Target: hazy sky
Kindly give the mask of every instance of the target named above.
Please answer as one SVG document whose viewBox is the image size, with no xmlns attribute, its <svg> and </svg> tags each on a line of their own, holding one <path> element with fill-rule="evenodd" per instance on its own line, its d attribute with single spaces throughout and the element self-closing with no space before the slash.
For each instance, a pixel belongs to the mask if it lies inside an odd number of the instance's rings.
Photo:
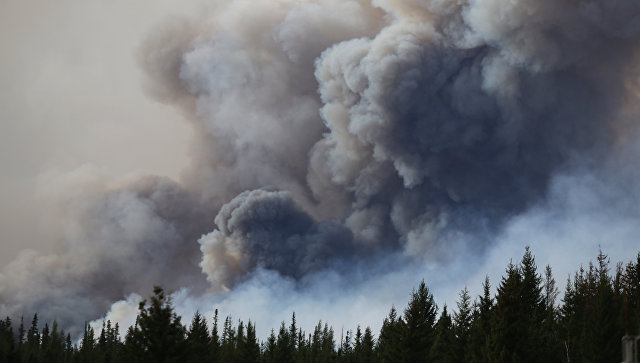
<svg viewBox="0 0 640 363">
<path fill-rule="evenodd" d="M 136 64 L 135 52 L 153 25 L 168 16 L 190 11 L 190 1 L 78 1 L 74 0 L 48 1 L 3 0 L 0 5 L 0 127 L 0 237 L 3 248 L 0 264 L 4 264 L 14 258 L 17 251 L 25 247 L 40 248 L 50 245 L 52 237 L 38 228 L 44 212 L 38 199 L 37 182 L 47 183 L 46 173 L 53 171 L 68 172 L 89 163 L 115 177 L 148 173 L 178 177 L 186 162 L 187 146 L 190 130 L 175 110 L 149 99 L 142 92 L 140 68 Z"/>
</svg>

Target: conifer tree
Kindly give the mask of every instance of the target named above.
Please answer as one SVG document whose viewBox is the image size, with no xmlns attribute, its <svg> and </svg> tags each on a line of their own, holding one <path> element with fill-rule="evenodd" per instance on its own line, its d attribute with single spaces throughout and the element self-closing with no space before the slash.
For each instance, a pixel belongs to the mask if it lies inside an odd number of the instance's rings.
<svg viewBox="0 0 640 363">
<path fill-rule="evenodd" d="M 351 362 L 353 357 L 353 344 L 352 339 L 353 341 L 352 335 L 353 335 L 352 331 L 348 330 L 343 333 L 343 338 L 341 339 L 341 343 L 337 353 L 339 361 L 344 362 Z"/>
<path fill-rule="evenodd" d="M 289 330 L 285 326 L 284 320 L 281 324 L 277 338 L 275 352 L 276 361 L 281 362 L 290 362 L 294 360 L 294 353 L 292 339 Z"/>
<path fill-rule="evenodd" d="M 256 334 L 255 326 L 250 320 L 246 327 L 246 335 L 242 341 L 241 346 L 238 347 L 239 353 L 239 358 L 238 362 L 243 363 L 256 363 L 260 361 L 260 346 L 259 346 Z"/>
<path fill-rule="evenodd" d="M 38 327 L 38 317 L 36 312 L 33 317 L 31 325 L 27 333 L 27 348 L 25 356 L 23 360 L 30 363 L 37 361 L 39 355 L 40 345 L 40 335 Z"/>
<path fill-rule="evenodd" d="M 70 333 L 68 333 L 65 340 L 64 358 L 64 362 L 71 362 L 76 352 L 71 340 L 71 336 Z"/>
<path fill-rule="evenodd" d="M 148 307 L 146 301 L 142 301 L 139 306 L 138 325 L 140 341 L 143 349 L 143 360 L 159 363 L 170 362 L 181 362 L 184 360 L 185 338 L 185 328 L 182 326 L 180 317 L 174 312 L 171 299 L 165 295 L 164 290 L 157 285 Z"/>
<path fill-rule="evenodd" d="M 95 336 L 94 329 L 87 323 L 85 323 L 84 333 L 83 336 L 78 354 L 81 362 L 93 362 L 96 360 L 95 351 Z"/>
<path fill-rule="evenodd" d="M 0 320 L 0 361 L 5 362 L 9 362 L 17 360 L 17 353 L 16 349 L 14 335 L 11 320 L 8 316 L 5 320 Z"/>
<path fill-rule="evenodd" d="M 144 352 L 145 349 L 142 341 L 141 332 L 138 326 L 139 316 L 138 316 L 134 325 L 129 327 L 125 336 L 125 340 L 123 348 L 120 353 L 119 360 L 122 361 L 137 363 L 145 361 Z"/>
<path fill-rule="evenodd" d="M 211 338 L 208 329 L 206 320 L 197 310 L 192 319 L 191 324 L 187 333 L 186 343 L 187 353 L 187 362 L 194 362 L 210 361 L 210 355 L 209 357 Z"/>
<path fill-rule="evenodd" d="M 456 351 L 460 348 L 456 346 L 456 340 L 451 317 L 450 316 L 447 311 L 447 306 L 445 305 L 439 319 L 435 326 L 435 339 L 430 351 L 429 357 L 431 362 L 452 363 L 458 362 L 456 355 Z"/>
<path fill-rule="evenodd" d="M 264 347 L 263 352 L 263 361 L 267 363 L 277 363 L 276 353 L 276 349 L 277 341 L 275 333 L 273 329 L 271 329 L 271 332 Z"/>
<path fill-rule="evenodd" d="M 622 287 L 624 295 L 623 302 L 623 319 L 626 333 L 631 334 L 640 335 L 640 251 L 636 256 L 636 261 L 631 261 L 626 265 L 623 277 L 623 287 Z"/>
<path fill-rule="evenodd" d="M 455 360 L 459 362 L 470 361 L 471 330 L 473 319 L 473 314 L 470 295 L 466 286 L 459 294 L 460 299 L 457 303 L 458 311 L 454 313 L 453 329 L 455 336 L 455 345 L 458 347 L 455 350 Z"/>
<path fill-rule="evenodd" d="M 310 345 L 310 340 L 305 339 L 305 332 L 299 327 L 297 337 L 298 347 L 297 351 L 296 362 L 301 363 L 305 362 L 311 359 L 309 355 Z"/>
<path fill-rule="evenodd" d="M 542 315 L 541 332 L 542 338 L 542 349 L 540 349 L 540 358 L 552 361 L 560 361 L 563 357 L 563 350 L 560 335 L 560 327 L 558 319 L 558 312 L 555 305 L 556 300 L 559 293 L 553 276 L 551 267 L 548 264 L 545 269 L 545 273 L 543 285 L 543 301 L 540 314 Z"/>
<path fill-rule="evenodd" d="M 59 330 L 57 321 L 54 320 L 52 326 L 49 336 L 47 345 L 43 344 L 42 348 L 43 352 L 43 362 L 64 362 L 65 356 L 65 351 L 64 332 Z M 44 337 L 44 331 L 43 334 Z"/>
<path fill-rule="evenodd" d="M 23 357 L 24 346 L 25 342 L 25 334 L 26 332 L 24 326 L 24 321 L 23 316 L 21 316 L 19 329 L 18 330 L 18 356 Z"/>
<path fill-rule="evenodd" d="M 491 287 L 489 277 L 485 275 L 485 280 L 482 285 L 483 289 L 483 294 L 474 301 L 473 316 L 470 335 L 471 342 L 468 351 L 467 361 L 476 363 L 489 361 L 490 344 L 489 339 L 491 331 L 491 323 L 494 306 L 494 301 L 490 294 Z"/>
<path fill-rule="evenodd" d="M 375 358 L 374 351 L 375 341 L 374 343 L 373 335 L 371 330 L 368 326 L 365 331 L 360 344 L 359 349 L 354 360 L 358 363 L 367 363 L 374 362 Z"/>
<path fill-rule="evenodd" d="M 232 360 L 236 352 L 236 331 L 233 327 L 232 320 L 231 316 L 227 316 L 224 323 L 223 328 L 221 341 L 220 354 L 220 362 L 227 362 Z"/>
<path fill-rule="evenodd" d="M 586 334 L 584 344 L 585 362 L 597 362 L 614 361 L 619 358 L 620 340 L 622 336 L 622 329 L 618 325 L 618 321 L 616 312 L 617 308 L 614 298 L 614 294 L 611 279 L 609 275 L 609 259 L 601 250 L 597 256 L 598 264 L 595 271 L 595 288 L 593 292 L 595 296 L 589 309 L 588 313 L 589 323 L 586 327 Z"/>
<path fill-rule="evenodd" d="M 523 281 L 522 274 L 519 267 L 510 263 L 507 268 L 507 276 L 502 278 L 496 298 L 496 304 L 492 319 L 490 341 L 490 360 L 497 362 L 506 362 L 511 360 L 520 361 L 525 358 L 523 355 L 523 339 L 526 335 L 525 331 L 526 327 L 520 322 L 524 317 L 523 305 L 521 297 Z"/>
<path fill-rule="evenodd" d="M 357 359 L 360 355 L 360 353 L 362 349 L 362 342 L 363 338 L 361 329 L 360 325 L 358 325 L 356 331 L 356 332 L 353 338 L 353 351 L 354 361 L 357 361 Z"/>
<path fill-rule="evenodd" d="M 554 360 L 552 347 L 547 344 L 549 342 L 546 336 L 549 332 L 545 330 L 544 319 L 545 321 L 547 307 L 543 293 L 542 277 L 538 274 L 534 256 L 531 251 L 529 246 L 527 246 L 520 265 L 522 273 L 521 310 L 520 324 L 523 325 L 523 333 L 521 345 L 523 361 L 528 362 L 541 359 L 546 361 L 550 360 Z M 554 325 L 550 324 L 546 327 L 553 329 Z"/>
<path fill-rule="evenodd" d="M 376 354 L 378 362 L 398 362 L 403 359 L 402 342 L 402 329 L 403 323 L 402 318 L 398 317 L 395 307 L 392 307 L 388 316 L 384 319 L 376 346 Z"/>
<path fill-rule="evenodd" d="M 434 327 L 436 318 L 437 308 L 433 296 L 428 289 L 423 279 L 417 289 L 412 292 L 410 301 L 404 313 L 404 320 L 402 326 L 402 351 L 403 361 L 408 362 L 423 362 L 427 360 L 429 352 L 433 344 L 435 337 Z"/>
<path fill-rule="evenodd" d="M 218 309 L 215 309 L 213 323 L 211 332 L 210 347 L 209 351 L 211 363 L 215 363 L 219 362 L 220 352 L 220 340 L 218 332 Z"/>
</svg>

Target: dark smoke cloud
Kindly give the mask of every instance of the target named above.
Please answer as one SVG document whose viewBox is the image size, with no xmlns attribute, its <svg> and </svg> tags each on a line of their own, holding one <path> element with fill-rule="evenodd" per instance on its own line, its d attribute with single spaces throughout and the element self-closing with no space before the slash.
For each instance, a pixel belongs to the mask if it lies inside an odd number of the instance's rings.
<svg viewBox="0 0 640 363">
<path fill-rule="evenodd" d="M 310 272 L 327 267 L 328 262 L 351 254 L 353 250 L 351 232 L 341 224 L 326 222 L 316 223 L 306 214 L 297 208 L 287 192 L 256 190 L 242 193 L 222 207 L 215 221 L 219 229 L 199 239 L 204 257 L 201 265 L 214 285 L 234 283 L 237 278 L 252 271 L 258 266 L 274 270 L 291 277 L 299 278 Z"/>
<path fill-rule="evenodd" d="M 369 260 L 391 254 L 429 263 L 459 263 L 461 250 L 480 256 L 512 221 L 531 212 L 558 195 L 550 192 L 558 175 L 597 174 L 607 169 L 614 151 L 627 148 L 635 138 L 636 66 L 640 24 L 640 7 L 627 1 L 488 0 L 450 1 L 315 1 L 231 0 L 214 2 L 212 14 L 199 19 L 173 20 L 155 29 L 139 50 L 140 63 L 149 75 L 144 87 L 152 97 L 180 108 L 195 130 L 191 161 L 181 184 L 153 178 L 115 189 L 98 189 L 69 217 L 75 221 L 68 252 L 51 256 L 24 255 L 0 275 L 1 312 L 15 313 L 41 307 L 55 295 L 60 309 L 46 313 L 58 317 L 71 309 L 96 316 L 112 301 L 160 282 L 171 289 L 201 284 L 198 262 L 215 291 L 249 284 L 256 271 L 270 271 L 294 280 L 319 275 L 347 261 Z M 374 270 L 376 264 L 355 264 L 353 270 Z M 23 268 L 28 259 L 38 260 L 33 271 Z M 402 269 L 401 263 L 376 269 Z"/>
</svg>

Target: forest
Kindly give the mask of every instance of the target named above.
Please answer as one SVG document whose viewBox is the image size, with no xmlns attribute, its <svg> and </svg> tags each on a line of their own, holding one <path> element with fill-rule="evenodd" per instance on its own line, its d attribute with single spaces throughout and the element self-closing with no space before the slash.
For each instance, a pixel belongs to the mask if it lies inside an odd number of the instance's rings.
<svg viewBox="0 0 640 363">
<path fill-rule="evenodd" d="M 217 309 L 213 321 L 208 321 L 197 311 L 189 323 L 184 324 L 174 310 L 170 296 L 160 287 L 155 287 L 153 296 L 140 303 L 136 324 L 128 329 L 124 337 L 120 337 L 118 325 L 106 320 L 99 332 L 86 325 L 81 340 L 75 345 L 71 336 L 60 329 L 56 321 L 41 324 L 36 313 L 30 323 L 21 319 L 17 324 L 8 317 L 0 322 L 0 362 L 233 362 L 619 362 L 621 358 L 621 337 L 626 334 L 640 334 L 640 253 L 631 261 L 612 266 L 607 255 L 600 251 L 595 262 L 579 268 L 567 281 L 562 297 L 549 265 L 539 272 L 533 252 L 527 247 L 520 262 L 508 264 L 494 295 L 488 277 L 483 284 L 482 294 L 472 299 L 466 287 L 461 290 L 455 307 L 438 307 L 424 279 L 410 294 L 407 306 L 399 310 L 392 306 L 377 335 L 368 327 L 357 326 L 354 331 L 337 331 L 320 320 L 312 332 L 305 332 L 296 324 L 296 316 L 293 312 L 291 320 L 273 329 L 265 342 L 257 338 L 255 323 L 236 320 L 229 316 L 219 320 Z"/>
</svg>

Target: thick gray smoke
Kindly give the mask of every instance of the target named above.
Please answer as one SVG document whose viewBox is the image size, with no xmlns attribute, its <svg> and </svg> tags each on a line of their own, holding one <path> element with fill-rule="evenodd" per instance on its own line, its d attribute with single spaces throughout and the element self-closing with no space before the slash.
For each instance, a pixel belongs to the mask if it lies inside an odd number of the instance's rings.
<svg viewBox="0 0 640 363">
<path fill-rule="evenodd" d="M 255 190 L 242 193 L 221 208 L 215 220 L 218 229 L 200 239 L 203 255 L 202 268 L 214 285 L 237 282 L 238 278 L 252 271 L 258 266 L 268 269 L 272 269 L 292 277 L 299 278 L 311 272 L 327 267 L 333 261 L 352 254 L 351 232 L 341 224 L 326 222 L 316 223 L 306 214 L 296 207 L 287 192 Z"/>
<path fill-rule="evenodd" d="M 329 0 L 325 1 L 213 0 L 211 13 L 198 19 L 170 20 L 154 29 L 137 54 L 148 76 L 144 87 L 154 99 L 177 106 L 195 129 L 192 158 L 181 184 L 154 177 L 117 188 L 99 188 L 72 199 L 69 226 L 65 231 L 68 251 L 48 257 L 25 253 L 0 274 L 0 313 L 16 314 L 37 310 L 71 325 L 105 312 L 109 304 L 131 292 L 143 294 L 155 283 L 173 289 L 203 285 L 205 272 L 213 290 L 232 290 L 260 271 L 271 271 L 295 281 L 356 261 L 409 260 L 446 265 L 462 258 L 482 258 L 513 220 L 531 215 L 540 208 L 556 208 L 550 200 L 557 175 L 600 175 L 628 167 L 615 164 L 616 152 L 635 143 L 640 5 L 631 1 L 481 0 Z M 353 263 L 360 276 L 402 266 Z M 617 187 L 616 180 L 609 180 L 605 189 Z M 632 190 L 640 185 L 631 177 Z"/>
<path fill-rule="evenodd" d="M 170 180 L 150 177 L 142 179 L 123 188 L 111 189 L 89 182 L 93 177 L 88 169 L 73 175 L 75 187 L 81 178 L 85 188 L 69 193 L 66 205 L 60 206 L 57 212 L 64 215 L 64 252 L 50 255 L 40 255 L 33 251 L 24 251 L 0 273 L 0 293 L 3 313 L 14 316 L 36 312 L 47 318 L 55 318 L 64 326 L 82 327 L 78 323 L 90 316 L 100 315 L 116 300 L 135 290 L 146 294 L 159 279 L 171 289 L 190 286 L 201 290 L 205 287 L 200 276 L 198 249 L 194 241 L 202 234 L 201 227 L 209 223 L 206 209 L 192 194 Z M 60 181 L 70 189 L 69 181 Z M 178 271 L 170 274 L 166 271 Z"/>
</svg>

